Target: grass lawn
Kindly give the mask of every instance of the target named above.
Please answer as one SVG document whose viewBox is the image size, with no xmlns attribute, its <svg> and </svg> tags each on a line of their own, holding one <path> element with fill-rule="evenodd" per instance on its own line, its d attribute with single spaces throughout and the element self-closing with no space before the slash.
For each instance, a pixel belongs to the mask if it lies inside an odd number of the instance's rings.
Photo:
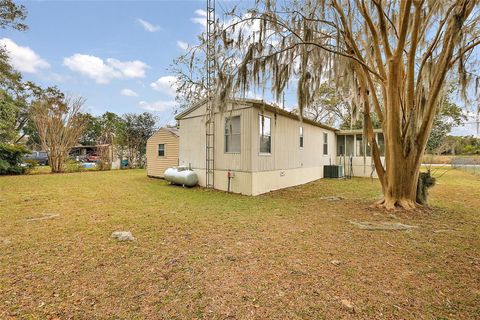
<svg viewBox="0 0 480 320">
<path fill-rule="evenodd" d="M 31 171 L 27 173 L 33 175 L 38 174 L 46 174 L 51 173 L 51 167 L 49 166 L 36 166 L 36 167 L 30 170 Z"/>
<path fill-rule="evenodd" d="M 431 191 L 432 210 L 414 214 L 381 212 L 370 209 L 369 205 L 380 196 L 379 184 L 368 179 L 355 179 L 348 181 L 321 180 L 310 184 L 255 197 L 248 197 L 198 188 L 186 189 L 167 185 L 163 180 L 148 179 L 142 170 L 0 177 L 0 318 L 55 319 L 335 319 L 480 319 L 480 176 L 454 170 L 448 171 Z M 349 221 L 389 221 L 419 226 L 409 231 L 366 231 L 353 226 Z M 115 230 L 130 230 L 137 239 L 132 242 L 117 242 L 109 237 Z M 344 196 L 344 201 L 329 201 L 320 198 L 331 195 Z M 30 220 L 46 214 L 56 215 L 52 219 Z M 354 307 L 353 311 L 341 303 L 347 299 Z"/>
</svg>

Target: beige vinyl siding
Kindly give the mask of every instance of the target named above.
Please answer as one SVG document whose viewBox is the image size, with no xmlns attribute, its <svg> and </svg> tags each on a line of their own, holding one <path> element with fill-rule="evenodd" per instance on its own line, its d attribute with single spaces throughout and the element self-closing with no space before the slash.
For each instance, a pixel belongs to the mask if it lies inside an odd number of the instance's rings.
<svg viewBox="0 0 480 320">
<path fill-rule="evenodd" d="M 229 105 L 223 113 L 215 112 L 215 170 L 231 170 L 243 172 L 251 171 L 251 151 L 252 123 L 251 119 L 254 108 L 242 105 Z M 205 106 L 202 106 L 192 112 L 180 120 L 180 159 L 181 165 L 190 166 L 195 169 L 205 169 L 206 160 L 205 143 L 205 111 Z M 240 123 L 241 147 L 239 153 L 225 153 L 225 122 L 227 117 L 240 116 Z"/>
<path fill-rule="evenodd" d="M 146 154 L 147 158 L 147 175 L 150 176 L 163 178 L 165 170 L 170 167 L 177 166 L 179 157 L 179 138 L 167 129 L 162 128 L 154 134 L 147 142 Z M 158 144 L 165 144 L 165 157 L 158 156 Z"/>
<path fill-rule="evenodd" d="M 180 146 L 179 153 L 180 165 L 188 166 L 194 169 L 205 169 L 206 143 L 205 130 L 205 117 L 192 117 L 183 119 L 179 121 L 179 128 L 180 138 L 179 142 Z"/>
<path fill-rule="evenodd" d="M 335 161 L 334 132 L 303 122 L 272 113 L 267 111 L 263 113 L 271 119 L 271 154 L 261 154 L 259 144 L 259 116 L 263 112 L 258 109 L 252 109 L 255 114 L 252 123 L 252 170 L 253 172 L 279 170 L 299 168 L 309 168 L 321 166 L 330 162 L 330 156 L 333 164 Z M 323 133 L 328 133 L 328 142 L 329 155 L 323 156 Z M 299 144 L 300 132 L 299 127 L 303 126 L 304 144 L 302 149 Z"/>
<path fill-rule="evenodd" d="M 216 122 L 215 139 L 216 143 L 215 158 L 216 163 L 215 165 L 216 169 L 221 169 L 239 171 L 251 171 L 251 146 L 250 148 L 252 131 L 251 127 L 252 123 L 251 118 L 253 108 L 248 108 L 246 109 L 242 108 L 238 110 L 229 111 L 223 114 L 217 113 L 216 116 Z M 240 116 L 240 122 L 241 148 L 239 153 L 225 153 L 225 126 L 226 118 L 235 116 Z"/>
<path fill-rule="evenodd" d="M 231 181 L 231 191 L 249 195 L 255 195 L 279 189 L 309 182 L 323 177 L 323 165 L 335 162 L 335 132 L 331 129 L 317 126 L 306 121 L 302 122 L 288 114 L 276 114 L 270 110 L 262 109 L 251 103 L 237 103 L 226 106 L 223 112 L 215 111 L 215 189 L 227 190 L 228 184 L 228 178 L 227 174 L 229 170 L 235 173 L 235 177 Z M 205 186 L 205 164 L 206 160 L 205 137 L 206 105 L 202 104 L 178 118 L 180 126 L 180 164 L 189 166 L 198 173 L 200 186 Z M 241 143 L 240 152 L 225 153 L 225 124 L 227 117 L 240 116 L 240 125 Z M 260 139 L 259 118 L 262 111 L 271 119 L 271 154 L 260 154 L 259 145 Z M 324 133 L 328 133 L 328 155 L 323 154 Z M 303 126 L 304 140 L 303 149 L 300 146 L 300 126 Z"/>
</svg>

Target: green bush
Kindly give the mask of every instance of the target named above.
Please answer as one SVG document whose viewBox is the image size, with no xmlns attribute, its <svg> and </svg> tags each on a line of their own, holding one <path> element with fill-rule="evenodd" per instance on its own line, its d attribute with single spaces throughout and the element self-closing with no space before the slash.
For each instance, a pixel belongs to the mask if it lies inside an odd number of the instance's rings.
<svg viewBox="0 0 480 320">
<path fill-rule="evenodd" d="M 73 159 L 68 159 L 65 164 L 65 172 L 70 173 L 74 172 L 91 171 L 95 171 L 99 170 L 97 165 L 91 168 L 86 168 L 83 166 L 84 164 Z"/>
<path fill-rule="evenodd" d="M 29 150 L 24 147 L 24 146 L 16 144 L 0 144 L 0 175 L 8 175 L 23 174 L 27 171 L 27 167 L 22 166 L 24 156 L 29 153 Z"/>
<path fill-rule="evenodd" d="M 472 145 L 466 145 L 463 149 L 463 153 L 466 154 L 472 155 L 475 154 L 480 154 L 480 147 L 479 147 Z"/>
<path fill-rule="evenodd" d="M 81 163 L 76 161 L 77 160 L 69 159 L 65 162 L 65 172 L 77 172 L 84 171 L 84 169 Z"/>
<path fill-rule="evenodd" d="M 38 161 L 33 159 L 27 159 L 23 161 L 26 165 L 25 169 L 26 167 L 27 172 L 29 172 L 34 169 L 39 165 Z"/>
</svg>

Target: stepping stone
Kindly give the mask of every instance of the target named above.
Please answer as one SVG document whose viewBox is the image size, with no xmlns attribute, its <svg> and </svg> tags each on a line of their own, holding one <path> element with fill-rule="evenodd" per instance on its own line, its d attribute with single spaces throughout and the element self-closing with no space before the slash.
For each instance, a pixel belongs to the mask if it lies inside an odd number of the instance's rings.
<svg viewBox="0 0 480 320">
<path fill-rule="evenodd" d="M 132 241 L 136 240 L 135 238 L 130 231 L 116 231 L 111 234 L 111 237 L 115 239 L 120 242 L 121 241 Z"/>
</svg>

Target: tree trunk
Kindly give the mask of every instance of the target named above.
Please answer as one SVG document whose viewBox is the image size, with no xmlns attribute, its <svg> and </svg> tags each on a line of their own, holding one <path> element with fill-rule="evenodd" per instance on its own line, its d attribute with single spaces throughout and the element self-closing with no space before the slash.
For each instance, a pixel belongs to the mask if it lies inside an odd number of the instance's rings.
<svg viewBox="0 0 480 320">
<path fill-rule="evenodd" d="M 402 157 L 391 157 L 389 163 L 386 163 L 386 172 L 384 180 L 384 199 L 381 204 L 387 209 L 403 208 L 408 210 L 413 209 L 417 206 L 416 199 L 416 195 L 419 172 L 420 165 L 420 161 L 416 161 L 412 155 L 406 158 Z"/>
<path fill-rule="evenodd" d="M 401 57 L 393 55 L 389 61 L 388 68 L 386 89 L 387 93 L 387 101 L 385 101 L 385 115 L 386 121 L 383 125 L 383 129 L 385 141 L 385 171 L 383 177 L 379 177 L 381 181 L 384 195 L 384 199 L 379 204 L 387 209 L 403 208 L 408 210 L 413 209 L 417 206 L 416 199 L 416 193 L 421 160 L 426 144 L 422 141 L 418 141 L 418 131 L 414 128 L 404 133 L 405 123 L 405 116 L 402 111 L 404 101 L 400 100 L 403 95 L 402 88 L 398 85 L 404 75 L 404 69 L 401 61 Z M 375 164 L 377 168 L 377 173 L 381 167 L 381 163 L 377 160 Z M 415 127 L 416 126 L 413 122 L 410 126 Z"/>
</svg>

